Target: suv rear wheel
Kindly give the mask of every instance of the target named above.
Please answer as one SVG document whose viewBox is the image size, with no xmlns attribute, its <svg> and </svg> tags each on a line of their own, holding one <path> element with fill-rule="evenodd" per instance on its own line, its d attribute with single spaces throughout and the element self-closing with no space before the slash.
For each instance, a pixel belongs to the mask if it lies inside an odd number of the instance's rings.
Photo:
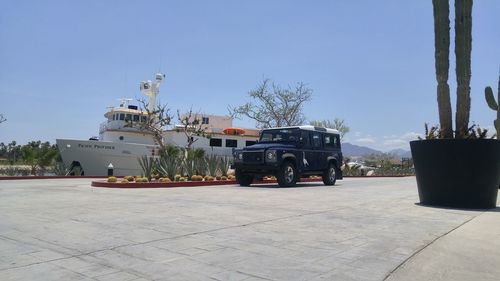
<svg viewBox="0 0 500 281">
<path fill-rule="evenodd" d="M 337 169 L 334 163 L 330 163 L 328 167 L 323 173 L 322 178 L 325 185 L 335 185 L 337 174 Z"/>
<path fill-rule="evenodd" d="M 298 178 L 298 174 L 296 169 L 294 165 L 290 161 L 286 161 L 281 167 L 277 175 L 277 180 L 280 187 L 287 187 L 294 186 L 296 183 Z"/>
<path fill-rule="evenodd" d="M 242 170 L 236 169 L 235 173 L 236 179 L 236 180 L 240 185 L 241 186 L 249 186 L 252 184 L 254 177 L 252 174 L 246 174 L 241 171 Z"/>
</svg>

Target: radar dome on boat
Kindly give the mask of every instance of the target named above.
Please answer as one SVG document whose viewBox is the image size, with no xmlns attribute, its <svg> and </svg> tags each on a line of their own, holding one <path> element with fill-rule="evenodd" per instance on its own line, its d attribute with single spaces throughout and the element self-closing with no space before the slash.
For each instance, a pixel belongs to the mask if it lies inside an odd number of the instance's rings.
<svg viewBox="0 0 500 281">
<path fill-rule="evenodd" d="M 157 81 L 161 81 L 165 78 L 165 74 L 159 73 L 158 72 L 155 76 L 155 77 Z"/>
</svg>

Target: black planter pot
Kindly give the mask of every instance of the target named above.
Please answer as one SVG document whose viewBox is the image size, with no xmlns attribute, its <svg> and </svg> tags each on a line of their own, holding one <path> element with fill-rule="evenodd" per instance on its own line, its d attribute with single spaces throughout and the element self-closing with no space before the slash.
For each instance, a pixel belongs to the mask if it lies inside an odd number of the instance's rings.
<svg viewBox="0 0 500 281">
<path fill-rule="evenodd" d="M 420 203 L 426 205 L 460 208 L 477 208 L 482 209 L 495 207 L 497 202 L 497 196 L 500 183 L 500 140 L 490 139 L 465 140 L 461 139 L 438 139 L 436 140 L 420 140 L 410 142 L 411 150 L 414 163 L 418 188 Z"/>
</svg>

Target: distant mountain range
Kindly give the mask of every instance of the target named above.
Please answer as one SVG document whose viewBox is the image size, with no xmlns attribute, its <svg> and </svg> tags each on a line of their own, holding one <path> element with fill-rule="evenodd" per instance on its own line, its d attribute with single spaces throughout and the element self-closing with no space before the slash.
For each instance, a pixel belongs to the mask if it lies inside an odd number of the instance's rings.
<svg viewBox="0 0 500 281">
<path fill-rule="evenodd" d="M 383 152 L 378 150 L 373 149 L 368 147 L 356 145 L 354 145 L 350 143 L 342 143 L 342 151 L 344 156 L 349 157 L 358 157 L 370 155 L 374 154 L 377 155 L 383 154 Z M 398 158 L 410 158 L 411 156 L 411 152 L 403 149 L 395 149 L 390 151 L 387 153 L 394 155 Z"/>
<path fill-rule="evenodd" d="M 389 152 L 389 153 L 400 157 L 403 158 L 411 158 L 411 151 L 406 150 L 402 149 L 395 149 L 390 151 Z"/>
</svg>

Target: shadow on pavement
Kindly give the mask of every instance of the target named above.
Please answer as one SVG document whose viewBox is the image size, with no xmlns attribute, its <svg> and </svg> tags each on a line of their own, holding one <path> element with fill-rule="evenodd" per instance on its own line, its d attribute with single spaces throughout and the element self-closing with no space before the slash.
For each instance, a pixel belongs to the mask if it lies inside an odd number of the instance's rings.
<svg viewBox="0 0 500 281">
<path fill-rule="evenodd" d="M 496 208 L 490 209 L 487 211 L 492 212 L 500 212 L 500 208 L 498 205 Z"/>
<path fill-rule="evenodd" d="M 490 209 L 484 209 L 466 208 L 455 208 L 451 207 L 441 206 L 428 205 L 420 203 L 415 203 L 415 205 L 423 207 L 439 209 L 447 210 L 451 210 L 470 211 L 483 211 L 496 212 L 500 212 L 500 207 L 497 206 L 497 207 Z"/>
<path fill-rule="evenodd" d="M 245 188 L 272 188 L 283 189 L 287 189 L 292 188 L 290 189 L 297 188 L 311 188 L 325 186 L 323 183 L 319 184 L 320 183 L 298 183 L 294 186 L 290 187 L 281 187 L 277 184 L 253 184 L 250 186 Z M 340 186 L 341 185 L 337 184 L 334 186 L 330 186 L 333 188 Z"/>
</svg>

